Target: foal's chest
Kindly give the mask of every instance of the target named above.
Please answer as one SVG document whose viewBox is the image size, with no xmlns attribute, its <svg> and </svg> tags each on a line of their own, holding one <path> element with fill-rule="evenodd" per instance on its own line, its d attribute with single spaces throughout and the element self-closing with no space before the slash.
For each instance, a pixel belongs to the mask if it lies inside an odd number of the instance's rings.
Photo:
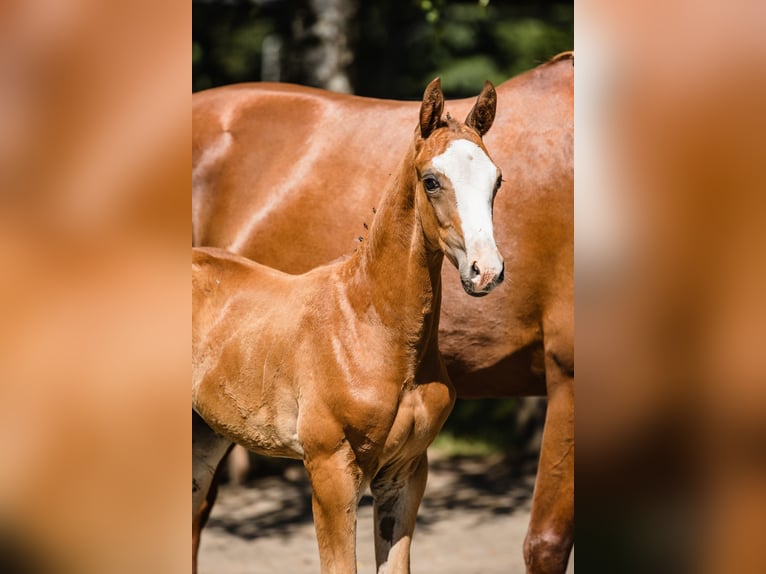
<svg viewBox="0 0 766 574">
<path fill-rule="evenodd" d="M 455 396 L 451 383 L 444 381 L 434 381 L 411 385 L 403 390 L 396 415 L 390 429 L 382 455 L 383 459 L 415 456 L 425 450 L 435 438 L 453 407 Z"/>
</svg>

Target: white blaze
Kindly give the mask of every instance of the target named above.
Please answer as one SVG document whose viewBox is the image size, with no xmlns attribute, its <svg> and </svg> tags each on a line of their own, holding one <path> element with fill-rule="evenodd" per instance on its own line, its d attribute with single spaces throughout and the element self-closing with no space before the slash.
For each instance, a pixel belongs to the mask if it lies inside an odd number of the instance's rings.
<svg viewBox="0 0 766 574">
<path fill-rule="evenodd" d="M 443 153 L 433 158 L 432 165 L 449 179 L 455 192 L 458 213 L 460 218 L 467 251 L 471 253 L 474 247 L 481 249 L 486 246 L 496 250 L 493 234 L 492 213 L 492 202 L 497 173 L 496 166 L 479 146 L 469 140 L 459 139 L 451 142 Z"/>
</svg>

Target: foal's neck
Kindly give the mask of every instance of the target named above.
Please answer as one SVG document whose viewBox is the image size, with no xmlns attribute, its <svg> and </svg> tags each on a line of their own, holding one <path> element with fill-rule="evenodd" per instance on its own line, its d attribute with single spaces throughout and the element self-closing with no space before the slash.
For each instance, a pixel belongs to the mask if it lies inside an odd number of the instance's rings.
<svg viewBox="0 0 766 574">
<path fill-rule="evenodd" d="M 415 147 L 413 143 L 384 193 L 367 238 L 362 241 L 354 257 L 349 261 L 350 279 L 360 297 L 357 302 L 363 306 L 372 305 L 376 314 L 385 325 L 402 330 L 410 340 L 422 341 L 437 331 L 441 296 L 441 269 L 443 258 L 442 252 L 427 245 L 418 211 L 416 193 L 417 181 L 413 166 Z"/>
</svg>

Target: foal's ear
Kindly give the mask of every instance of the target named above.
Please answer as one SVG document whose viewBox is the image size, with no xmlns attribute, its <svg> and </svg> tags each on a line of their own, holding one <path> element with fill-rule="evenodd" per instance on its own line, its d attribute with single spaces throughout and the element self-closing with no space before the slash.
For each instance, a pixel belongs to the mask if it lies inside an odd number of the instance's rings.
<svg viewBox="0 0 766 574">
<path fill-rule="evenodd" d="M 485 81 L 484 87 L 478 97 L 476 103 L 468 115 L 465 122 L 468 126 L 474 128 L 482 137 L 486 134 L 492 125 L 495 116 L 497 99 L 495 89 L 491 82 Z"/>
<path fill-rule="evenodd" d="M 444 100 L 439 76 L 429 83 L 425 90 L 420 111 L 420 124 L 421 136 L 425 139 L 439 126 L 444 104 Z"/>
</svg>

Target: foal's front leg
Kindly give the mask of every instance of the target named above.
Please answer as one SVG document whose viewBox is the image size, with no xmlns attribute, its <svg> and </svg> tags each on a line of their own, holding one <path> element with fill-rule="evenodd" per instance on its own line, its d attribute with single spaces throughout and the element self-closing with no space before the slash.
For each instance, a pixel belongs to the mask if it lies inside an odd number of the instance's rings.
<svg viewBox="0 0 766 574">
<path fill-rule="evenodd" d="M 306 458 L 305 463 L 312 485 L 312 505 L 315 527 L 319 550 L 322 574 L 356 574 L 356 524 L 357 508 L 361 495 L 362 473 L 356 463 L 353 451 L 347 446 L 331 454 L 325 454 Z"/>
<path fill-rule="evenodd" d="M 374 501 L 374 517 L 376 561 L 378 574 L 408 574 L 410 570 L 410 547 L 418 510 L 425 489 L 428 471 L 427 456 L 424 454 L 398 467 L 383 469 L 370 485 Z"/>
</svg>

